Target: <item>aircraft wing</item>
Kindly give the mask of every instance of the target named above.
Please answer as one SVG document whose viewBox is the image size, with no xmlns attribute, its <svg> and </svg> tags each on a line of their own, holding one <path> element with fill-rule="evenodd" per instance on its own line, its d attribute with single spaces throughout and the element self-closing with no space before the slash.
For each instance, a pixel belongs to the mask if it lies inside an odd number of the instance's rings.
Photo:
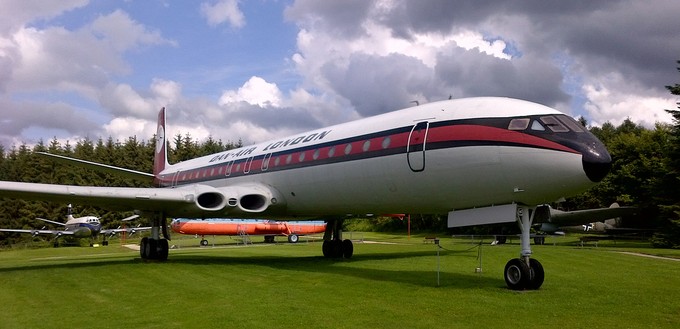
<svg viewBox="0 0 680 329">
<path fill-rule="evenodd" d="M 26 233 L 31 234 L 34 236 L 41 235 L 53 235 L 57 236 L 68 235 L 73 235 L 74 233 L 73 231 L 57 230 L 46 230 L 38 229 L 34 230 L 20 229 L 0 229 L 0 233 L 1 232 Z"/>
<path fill-rule="evenodd" d="M 60 202 L 74 202 L 98 206 L 106 209 L 128 211 L 132 209 L 144 212 L 163 212 L 170 217 L 182 217 L 223 216 L 232 214 L 255 213 L 262 213 L 272 204 L 268 201 L 279 195 L 273 188 L 260 184 L 240 185 L 217 188 L 207 185 L 200 184 L 186 185 L 174 188 L 97 187 L 0 181 L 0 197 L 16 198 Z M 281 196 L 277 200 L 284 200 Z"/>
<path fill-rule="evenodd" d="M 128 228 L 104 229 L 100 230 L 100 234 L 111 236 L 125 232 L 127 234 L 133 234 L 138 232 L 151 230 L 151 227 L 130 227 Z"/>
</svg>

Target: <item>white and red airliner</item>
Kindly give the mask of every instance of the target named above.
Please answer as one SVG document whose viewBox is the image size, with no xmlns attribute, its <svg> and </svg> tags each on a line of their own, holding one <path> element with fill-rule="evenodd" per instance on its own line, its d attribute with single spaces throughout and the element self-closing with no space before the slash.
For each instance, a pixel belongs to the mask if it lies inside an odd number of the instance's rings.
<svg viewBox="0 0 680 329">
<path fill-rule="evenodd" d="M 141 242 L 140 254 L 143 259 L 166 259 L 168 255 L 167 217 L 207 218 L 212 217 L 290 219 L 325 218 L 328 223 L 324 236 L 323 254 L 328 257 L 351 257 L 353 253 L 352 241 L 342 239 L 341 224 L 347 214 L 396 213 L 447 214 L 450 227 L 507 222 L 518 222 L 522 232 L 520 257 L 509 261 L 505 267 L 505 281 L 511 289 L 538 289 L 544 281 L 543 265 L 531 257 L 529 232 L 537 206 L 582 192 L 604 178 L 611 166 L 611 157 L 602 143 L 572 118 L 556 110 L 536 103 L 509 98 L 483 97 L 435 102 L 413 107 L 173 164 L 168 164 L 165 134 L 165 109 L 159 111 L 153 174 L 139 172 L 72 159 L 81 165 L 144 179 L 152 179 L 159 188 L 95 187 L 6 182 L 0 182 L 0 196 L 58 201 L 73 200 L 113 209 L 136 210 L 153 215 L 152 235 Z"/>
</svg>

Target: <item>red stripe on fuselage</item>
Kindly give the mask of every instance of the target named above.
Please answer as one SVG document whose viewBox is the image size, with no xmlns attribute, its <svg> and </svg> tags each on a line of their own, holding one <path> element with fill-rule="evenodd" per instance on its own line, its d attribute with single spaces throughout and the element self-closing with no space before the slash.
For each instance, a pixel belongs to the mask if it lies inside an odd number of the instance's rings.
<svg viewBox="0 0 680 329">
<path fill-rule="evenodd" d="M 301 165 L 307 166 L 315 163 L 323 163 L 330 159 L 349 157 L 355 159 L 362 154 L 370 154 L 374 152 L 405 149 L 408 143 L 409 132 L 401 132 L 390 135 L 382 136 L 377 133 L 369 135 L 366 139 L 340 140 L 331 145 L 323 144 L 316 148 L 312 147 L 306 147 L 300 150 L 285 151 L 271 156 L 265 170 L 263 170 L 264 155 L 260 155 L 254 158 L 235 160 L 232 164 L 225 162 L 219 165 L 194 169 L 180 173 L 175 182 L 179 185 L 192 181 L 210 180 L 276 170 L 289 166 L 295 168 Z M 427 145 L 440 143 L 473 142 L 487 142 L 492 145 L 515 145 L 519 147 L 528 147 L 548 149 L 578 154 L 578 151 L 553 141 L 522 132 L 475 124 L 449 124 L 451 125 L 430 127 L 428 131 L 426 149 L 431 149 Z M 171 184 L 174 174 L 166 175 L 162 181 L 167 186 Z M 386 147 L 383 143 L 387 138 L 391 139 Z M 226 176 L 227 168 L 231 164 L 230 174 Z"/>
<path fill-rule="evenodd" d="M 513 144 L 549 149 L 573 153 L 580 153 L 575 150 L 555 142 L 549 140 L 524 133 L 520 131 L 515 131 L 493 127 L 477 125 L 451 125 L 449 126 L 429 128 L 427 143 L 462 141 L 484 141 Z"/>
</svg>

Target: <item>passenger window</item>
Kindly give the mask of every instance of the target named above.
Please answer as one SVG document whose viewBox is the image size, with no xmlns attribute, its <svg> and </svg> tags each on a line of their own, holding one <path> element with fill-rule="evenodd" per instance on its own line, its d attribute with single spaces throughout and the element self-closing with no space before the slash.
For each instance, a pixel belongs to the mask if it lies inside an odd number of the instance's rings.
<svg viewBox="0 0 680 329">
<path fill-rule="evenodd" d="M 363 143 L 362 150 L 365 152 L 369 150 L 370 148 L 371 143 L 370 140 L 368 140 Z"/>
<path fill-rule="evenodd" d="M 532 123 L 531 128 L 532 130 L 539 131 L 545 131 L 545 129 L 538 121 L 534 120 Z"/>
<path fill-rule="evenodd" d="M 328 156 L 329 158 L 334 156 L 335 150 L 335 148 L 337 147 L 333 146 L 329 149 L 328 154 Z"/>
<path fill-rule="evenodd" d="M 520 118 L 518 119 L 512 119 L 509 124 L 508 129 L 511 130 L 525 130 L 529 125 L 530 119 L 528 118 Z"/>
<path fill-rule="evenodd" d="M 558 120 L 553 116 L 546 116 L 540 118 L 541 122 L 543 122 L 548 128 L 554 132 L 567 132 L 570 130 L 566 127 Z"/>
<path fill-rule="evenodd" d="M 346 146 L 344 151 L 345 155 L 349 155 L 351 153 L 352 149 L 352 144 L 350 143 L 348 144 L 346 145 L 348 146 Z"/>
<path fill-rule="evenodd" d="M 387 149 L 390 146 L 391 140 L 389 136 L 385 138 L 384 138 L 382 142 L 382 147 L 383 149 Z"/>
</svg>

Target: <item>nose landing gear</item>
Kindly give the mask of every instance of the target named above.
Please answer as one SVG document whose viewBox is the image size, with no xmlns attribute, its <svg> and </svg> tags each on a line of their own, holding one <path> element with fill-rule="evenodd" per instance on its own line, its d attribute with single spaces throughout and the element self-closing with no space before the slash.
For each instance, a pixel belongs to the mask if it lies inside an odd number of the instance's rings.
<svg viewBox="0 0 680 329">
<path fill-rule="evenodd" d="M 540 288 L 544 280 L 544 271 L 543 267 L 539 261 L 530 257 L 532 253 L 530 246 L 530 230 L 535 211 L 530 212 L 530 208 L 525 206 L 521 206 L 517 208 L 517 221 L 521 230 L 521 243 L 522 249 L 520 258 L 511 259 L 506 265 L 504 271 L 504 275 L 505 281 L 508 287 L 513 290 L 535 290 Z"/>
</svg>

